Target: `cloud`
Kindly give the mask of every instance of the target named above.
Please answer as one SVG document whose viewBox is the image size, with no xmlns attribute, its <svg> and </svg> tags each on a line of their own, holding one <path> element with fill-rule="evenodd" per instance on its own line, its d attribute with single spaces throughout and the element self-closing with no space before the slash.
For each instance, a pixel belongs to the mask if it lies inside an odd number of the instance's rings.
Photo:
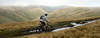
<svg viewBox="0 0 100 38">
<path fill-rule="evenodd" d="M 32 5 L 36 4 L 35 0 L 0 0 L 0 5 Z"/>
<path fill-rule="evenodd" d="M 68 0 L 71 2 L 67 2 L 70 4 L 68 5 L 77 6 L 100 6 L 100 0 Z"/>
<path fill-rule="evenodd" d="M 72 6 L 100 6 L 100 0 L 0 0 L 0 5 L 20 5 L 24 6 L 31 5 L 39 5 L 52 6 L 59 6 L 63 5 Z"/>
</svg>

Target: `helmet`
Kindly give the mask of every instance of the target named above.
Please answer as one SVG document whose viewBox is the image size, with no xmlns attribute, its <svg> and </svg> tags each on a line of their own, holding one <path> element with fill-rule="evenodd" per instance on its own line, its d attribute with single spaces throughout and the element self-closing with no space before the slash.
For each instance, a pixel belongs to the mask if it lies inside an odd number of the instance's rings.
<svg viewBox="0 0 100 38">
<path fill-rule="evenodd" d="M 48 16 L 47 12 L 46 14 L 45 12 L 45 16 Z"/>
</svg>

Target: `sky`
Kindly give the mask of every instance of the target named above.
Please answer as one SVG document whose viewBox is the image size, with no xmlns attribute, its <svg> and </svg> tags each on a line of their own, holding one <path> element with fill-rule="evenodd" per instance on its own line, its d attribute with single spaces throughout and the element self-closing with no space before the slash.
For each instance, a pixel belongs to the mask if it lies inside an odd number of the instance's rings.
<svg viewBox="0 0 100 38">
<path fill-rule="evenodd" d="M 4 5 L 17 6 L 25 6 L 34 5 L 38 5 L 51 6 L 72 6 L 85 7 L 100 7 L 100 0 L 0 0 L 0 5 Z"/>
</svg>

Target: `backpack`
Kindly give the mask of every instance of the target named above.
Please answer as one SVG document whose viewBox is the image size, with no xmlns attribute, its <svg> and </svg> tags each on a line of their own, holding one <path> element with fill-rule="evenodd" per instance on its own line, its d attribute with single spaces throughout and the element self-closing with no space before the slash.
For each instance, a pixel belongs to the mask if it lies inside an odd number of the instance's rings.
<svg viewBox="0 0 100 38">
<path fill-rule="evenodd" d="M 43 19 L 44 16 L 41 16 L 40 19 Z"/>
</svg>

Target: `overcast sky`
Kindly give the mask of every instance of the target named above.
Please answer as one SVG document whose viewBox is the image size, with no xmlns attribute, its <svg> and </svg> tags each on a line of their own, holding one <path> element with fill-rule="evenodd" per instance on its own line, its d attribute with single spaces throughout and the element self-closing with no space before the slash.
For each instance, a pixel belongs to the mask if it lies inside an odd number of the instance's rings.
<svg viewBox="0 0 100 38">
<path fill-rule="evenodd" d="M 64 5 L 69 6 L 78 6 L 82 7 L 80 6 L 91 7 L 100 7 L 100 0 L 0 0 L 0 5 L 11 5 L 18 6 L 22 6 L 35 5 L 39 5 L 52 6 L 60 6 Z"/>
</svg>

